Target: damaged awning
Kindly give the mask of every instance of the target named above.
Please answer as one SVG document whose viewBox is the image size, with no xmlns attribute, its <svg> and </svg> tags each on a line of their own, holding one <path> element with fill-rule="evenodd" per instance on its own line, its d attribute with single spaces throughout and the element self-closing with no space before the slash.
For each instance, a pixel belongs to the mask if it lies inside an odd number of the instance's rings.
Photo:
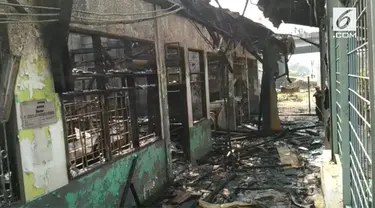
<svg viewBox="0 0 375 208">
<path fill-rule="evenodd" d="M 259 9 L 263 12 L 264 16 L 272 22 L 275 27 L 279 27 L 281 23 L 286 23 L 295 24 L 314 27 L 319 27 L 321 20 L 325 13 L 325 0 L 259 0 L 257 4 Z"/>
<path fill-rule="evenodd" d="M 280 50 L 280 54 L 287 54 L 293 51 L 289 50 L 290 44 L 294 45 L 294 41 L 290 37 L 288 44 L 285 44 L 285 37 L 276 36 L 274 32 L 263 25 L 255 22 L 237 13 L 224 9 L 217 8 L 209 4 L 209 1 L 180 0 L 179 4 L 185 9 L 179 13 L 206 27 L 210 34 L 212 41 L 212 43 L 215 47 L 219 46 L 222 38 L 227 42 L 238 43 L 245 49 L 255 57 L 262 62 L 261 54 L 269 41 L 279 46 Z M 170 0 L 156 0 L 158 1 L 151 1 L 164 7 L 172 5 L 177 2 Z"/>
</svg>

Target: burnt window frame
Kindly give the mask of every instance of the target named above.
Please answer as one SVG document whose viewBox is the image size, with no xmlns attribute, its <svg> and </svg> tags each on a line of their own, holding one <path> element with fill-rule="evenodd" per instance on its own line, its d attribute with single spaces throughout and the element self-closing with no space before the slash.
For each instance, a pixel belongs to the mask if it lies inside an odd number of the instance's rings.
<svg viewBox="0 0 375 208">
<path fill-rule="evenodd" d="M 191 95 L 192 115 L 193 120 L 193 124 L 196 124 L 206 119 L 207 119 L 207 112 L 208 104 L 206 98 L 207 92 L 206 85 L 209 84 L 205 82 L 207 82 L 206 75 L 207 77 L 205 66 L 206 68 L 206 60 L 207 56 L 205 56 L 205 51 L 201 50 L 188 48 L 187 52 L 189 53 L 184 57 L 188 57 L 188 60 L 184 60 L 188 63 L 189 69 L 190 82 L 189 84 Z M 202 115 L 200 118 L 196 119 L 194 117 L 194 110 L 193 105 L 194 107 L 193 96 L 193 89 L 192 85 L 195 84 L 193 85 L 197 84 L 200 85 L 201 89 L 201 93 L 202 107 Z M 197 53 L 198 53 L 199 61 L 199 72 L 192 72 L 191 68 L 190 67 L 190 52 Z M 193 81 L 192 77 L 193 75 L 197 75 L 199 80 L 197 81 Z"/>
<path fill-rule="evenodd" d="M 111 146 L 111 132 L 105 134 L 104 136 L 105 148 L 103 152 L 104 156 L 104 161 L 91 166 L 90 169 L 78 174 L 73 177 L 70 171 L 70 165 L 71 161 L 69 157 L 69 146 L 66 133 L 65 132 L 66 153 L 68 168 L 68 175 L 70 180 L 78 179 L 106 165 L 136 152 L 145 147 L 161 140 L 160 111 L 159 100 L 158 79 L 157 68 L 154 61 L 156 61 L 155 46 L 153 41 L 141 40 L 136 40 L 127 37 L 106 35 L 93 31 L 71 31 L 70 34 L 75 34 L 92 38 L 92 48 L 94 48 L 94 42 L 93 37 L 96 37 L 110 39 L 115 39 L 119 41 L 136 41 L 148 44 L 153 47 L 153 57 L 152 72 L 140 72 L 140 73 L 132 71 L 120 72 L 110 72 L 96 73 L 95 76 L 89 74 L 96 84 L 95 89 L 87 89 L 74 93 L 85 95 L 96 93 L 96 94 L 103 99 L 98 99 L 102 102 L 108 102 L 108 94 L 113 93 L 124 92 L 128 93 L 129 112 L 130 120 L 131 120 L 128 131 L 136 132 L 130 135 L 129 141 L 132 143 L 132 147 L 126 149 L 127 151 L 122 154 L 116 155 L 113 154 Z M 151 98 L 150 94 L 157 95 L 152 97 L 157 100 L 156 109 L 152 109 L 152 120 L 147 123 L 152 123 L 153 127 L 151 128 L 153 132 L 143 137 L 139 137 L 139 124 L 137 114 L 137 107 L 136 100 L 139 99 L 136 92 L 140 90 L 147 90 L 147 99 Z M 70 68 L 65 68 L 65 73 L 70 81 L 71 83 L 75 76 L 68 70 L 72 70 L 75 66 L 73 62 L 72 63 L 73 57 L 69 50 L 68 56 Z M 105 86 L 112 77 L 121 78 L 121 87 L 114 87 L 109 89 Z M 142 77 L 147 77 L 147 83 L 152 82 L 152 84 L 147 84 L 146 88 L 136 85 L 136 79 Z M 65 97 L 73 96 L 72 95 L 71 91 L 66 90 L 60 94 L 62 105 Z M 109 111 L 105 114 L 106 110 L 102 110 L 101 121 L 106 121 L 105 117 L 108 116 Z M 110 126 L 101 124 L 103 129 L 110 129 Z M 97 64 L 103 64 L 99 62 L 95 64 L 95 68 L 100 68 L 104 66 L 97 66 Z M 155 93 L 149 93 L 151 87 Z M 65 112 L 62 108 L 63 115 L 65 119 Z M 66 125 L 64 121 L 64 128 L 66 131 Z M 156 102 L 147 102 L 145 103 L 155 103 Z M 102 42 L 100 47 L 103 47 Z M 84 75 L 77 75 L 83 77 Z M 135 110 L 130 110 L 131 108 Z"/>
</svg>

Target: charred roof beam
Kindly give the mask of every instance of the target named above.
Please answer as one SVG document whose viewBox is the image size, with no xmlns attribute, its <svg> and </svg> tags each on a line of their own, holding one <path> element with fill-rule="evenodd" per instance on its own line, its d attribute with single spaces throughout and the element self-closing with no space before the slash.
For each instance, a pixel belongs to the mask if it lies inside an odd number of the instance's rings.
<svg viewBox="0 0 375 208">
<path fill-rule="evenodd" d="M 303 25 L 307 26 L 318 27 L 322 18 L 325 14 L 325 0 L 259 0 L 257 6 L 262 10 L 265 17 L 269 18 L 275 27 L 279 27 L 282 22 Z"/>
</svg>

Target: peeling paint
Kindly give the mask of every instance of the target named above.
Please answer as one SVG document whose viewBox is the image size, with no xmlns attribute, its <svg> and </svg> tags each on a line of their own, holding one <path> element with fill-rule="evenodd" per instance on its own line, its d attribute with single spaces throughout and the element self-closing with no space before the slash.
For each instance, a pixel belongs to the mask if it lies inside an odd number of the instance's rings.
<svg viewBox="0 0 375 208">
<path fill-rule="evenodd" d="M 50 131 L 49 127 L 45 127 L 43 128 L 44 130 L 45 137 L 48 139 L 49 144 L 52 144 L 52 140 Z"/>
<path fill-rule="evenodd" d="M 58 150 L 63 148 L 57 146 L 65 143 L 62 141 L 57 143 L 53 141 L 50 134 L 46 135 L 48 128 L 43 128 L 41 129 L 33 130 L 35 137 L 33 140 L 29 139 L 24 139 L 20 140 L 20 149 L 22 153 L 22 165 L 24 176 L 29 178 L 23 180 L 28 180 L 29 182 L 24 184 L 25 194 L 28 201 L 49 192 L 61 187 L 68 183 L 66 172 L 60 172 L 66 170 L 65 163 L 60 162 L 65 160 L 65 158 L 58 158 L 65 153 Z M 35 188 L 44 190 L 43 192 L 39 191 L 35 191 Z M 53 146 L 53 142 L 58 145 Z M 59 139 L 63 138 L 56 135 Z M 57 148 L 57 152 L 53 150 Z"/>
<path fill-rule="evenodd" d="M 34 131 L 30 129 L 26 129 L 19 131 L 19 133 L 18 137 L 20 141 L 23 140 L 28 140 L 33 141 L 35 137 L 34 135 Z"/>
<path fill-rule="evenodd" d="M 34 90 L 39 89 L 39 90 L 44 88 L 45 86 L 43 82 L 45 79 L 44 75 L 36 73 L 36 71 L 25 72 L 25 70 L 22 70 L 18 77 L 19 81 L 17 85 L 17 89 L 19 92 L 19 101 L 24 102 L 22 101 L 30 100 L 30 98 L 38 99 L 36 97 L 41 97 L 40 93 L 36 96 L 34 97 Z"/>
<path fill-rule="evenodd" d="M 191 161 L 195 161 L 206 155 L 208 152 L 212 150 L 212 145 L 211 130 L 210 121 L 208 120 L 204 120 L 200 122 L 195 124 L 194 125 L 189 131 L 190 147 L 190 156 Z"/>
<path fill-rule="evenodd" d="M 140 155 L 139 156 L 136 173 L 137 172 L 135 181 L 142 180 L 143 175 L 154 175 L 159 173 L 163 170 L 153 170 L 155 163 L 160 163 L 165 157 L 163 148 L 150 147 L 142 151 L 137 155 L 133 155 L 123 159 L 113 164 L 109 169 L 105 170 L 101 169 L 77 181 L 82 187 L 67 193 L 65 197 L 65 203 L 71 207 L 112 207 L 111 202 L 114 207 L 116 201 L 107 202 L 107 198 L 119 199 L 118 195 L 122 186 L 123 186 L 126 181 L 127 177 L 133 157 Z M 144 184 L 143 189 L 140 193 L 140 197 L 144 199 L 143 195 L 145 189 L 151 190 L 155 188 L 157 183 L 161 183 L 160 181 L 156 182 L 151 180 Z M 147 187 L 146 185 L 151 183 L 153 183 L 153 187 Z"/>
<path fill-rule="evenodd" d="M 15 34 L 10 39 L 14 54 L 22 55 L 19 74 L 15 91 L 16 106 L 18 118 L 18 126 L 21 128 L 20 103 L 32 100 L 54 100 L 56 108 L 57 123 L 38 129 L 19 129 L 19 140 L 22 153 L 21 157 L 24 174 L 26 198 L 27 202 L 40 196 L 40 200 L 35 200 L 30 203 L 30 207 L 43 207 L 47 205 L 51 207 L 115 207 L 119 198 L 118 194 L 126 179 L 130 166 L 132 156 L 128 156 L 97 170 L 78 180 L 71 181 L 68 185 L 65 149 L 60 109 L 61 105 L 58 97 L 54 90 L 53 80 L 46 50 L 40 40 L 40 35 L 38 29 L 35 25 L 10 25 L 8 33 Z M 143 149 L 135 155 L 139 156 L 134 182 L 140 198 L 144 200 L 161 189 L 167 180 L 166 151 L 163 140 Z M 84 4 L 87 10 L 122 12 L 152 10 L 154 5 L 136 0 L 126 1 L 114 0 L 109 4 L 105 2 L 97 3 L 86 0 L 80 0 L 75 3 L 75 7 Z M 209 151 L 211 138 L 209 128 L 209 121 L 204 121 L 191 129 L 191 151 L 200 154 Z M 165 20 L 163 26 L 170 27 L 175 23 L 191 35 L 183 36 L 176 34 L 166 36 L 172 39 L 179 37 L 185 38 L 188 45 L 196 49 L 202 47 L 201 43 L 205 43 L 196 32 L 194 27 L 186 20 L 178 16 L 172 15 L 169 19 Z M 154 40 L 155 33 L 143 33 L 153 27 L 155 23 L 151 22 L 111 27 L 102 27 L 96 29 L 123 35 L 125 30 L 128 36 Z M 164 101 L 167 95 L 166 87 L 161 87 L 161 95 Z M 41 158 L 35 154 L 39 149 L 43 149 L 45 156 Z M 165 74 L 161 81 L 165 84 Z M 168 106 L 163 104 L 164 108 L 168 111 Z M 164 118 L 168 124 L 168 118 Z M 194 37 L 189 39 L 185 37 Z"/>
<path fill-rule="evenodd" d="M 46 192 L 46 187 L 42 187 L 38 188 L 34 186 L 35 181 L 33 173 L 24 173 L 24 176 L 25 192 L 29 193 L 26 196 L 26 201 L 30 201 L 40 196 L 45 194 Z"/>
<path fill-rule="evenodd" d="M 43 99 L 52 100 L 56 97 L 55 96 L 52 76 L 49 70 L 49 63 L 47 57 L 41 56 L 33 53 L 30 57 L 23 57 L 21 60 L 19 73 L 17 78 L 16 93 L 16 101 L 20 103 L 31 100 L 39 100 Z"/>
<path fill-rule="evenodd" d="M 77 207 L 78 199 L 78 195 L 76 195 L 73 193 L 67 193 L 66 198 L 65 196 L 66 203 L 67 201 L 67 206 L 70 208 Z"/>
<path fill-rule="evenodd" d="M 9 28 L 10 38 L 9 36 L 11 50 L 13 54 L 21 56 L 20 67 L 16 82 L 15 95 L 15 101 L 17 114 L 18 134 L 18 139 L 20 147 L 22 168 L 23 172 L 25 197 L 27 202 L 42 196 L 63 186 L 68 184 L 66 161 L 65 144 L 63 134 L 63 125 L 61 120 L 60 103 L 59 99 L 54 89 L 53 79 L 49 61 L 48 52 L 44 45 L 41 41 L 39 29 L 37 26 L 31 24 L 27 25 L 10 25 Z M 57 123 L 40 128 L 30 129 L 22 129 L 22 121 L 20 104 L 25 101 L 41 100 L 54 101 L 56 108 Z"/>
<path fill-rule="evenodd" d="M 148 146 L 138 152 L 120 159 L 113 163 L 105 166 L 79 179 L 71 181 L 68 185 L 45 196 L 38 200 L 32 201 L 24 207 L 43 207 L 47 205 L 51 207 L 66 207 L 70 208 L 83 207 L 117 207 L 120 198 L 119 195 L 123 186 L 126 183 L 132 161 L 134 157 L 138 157 L 138 159 L 133 182 L 140 199 L 142 201 L 161 190 L 167 182 L 165 156 L 165 149 L 162 141 L 159 141 L 154 144 Z M 132 201 L 127 199 L 125 207 L 132 207 Z"/>
</svg>

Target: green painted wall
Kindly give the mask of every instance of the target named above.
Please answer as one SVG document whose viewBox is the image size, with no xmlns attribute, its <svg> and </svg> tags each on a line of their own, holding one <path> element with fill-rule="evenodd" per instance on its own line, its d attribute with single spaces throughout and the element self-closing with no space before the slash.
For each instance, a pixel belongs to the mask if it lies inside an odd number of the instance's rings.
<svg viewBox="0 0 375 208">
<path fill-rule="evenodd" d="M 193 125 L 193 127 L 189 129 L 190 151 L 190 159 L 191 161 L 195 161 L 201 158 L 211 151 L 212 149 L 212 145 L 211 126 L 211 122 L 208 120 L 204 120 L 202 121 Z"/>
<path fill-rule="evenodd" d="M 73 180 L 68 185 L 57 190 L 47 195 L 32 201 L 23 207 L 54 207 L 81 208 L 104 207 L 108 208 L 113 207 L 117 208 L 120 198 L 119 193 L 126 182 L 131 163 L 134 157 L 138 157 L 138 159 L 133 182 L 136 188 L 140 200 L 143 201 L 160 191 L 167 184 L 166 167 L 166 152 L 164 146 L 164 141 L 159 141 L 142 149 L 138 152 L 121 159 L 111 164 L 109 164 L 79 179 Z M 128 203 L 133 204 L 133 200 L 131 192 L 129 191 L 125 207 L 133 207 Z"/>
</svg>

